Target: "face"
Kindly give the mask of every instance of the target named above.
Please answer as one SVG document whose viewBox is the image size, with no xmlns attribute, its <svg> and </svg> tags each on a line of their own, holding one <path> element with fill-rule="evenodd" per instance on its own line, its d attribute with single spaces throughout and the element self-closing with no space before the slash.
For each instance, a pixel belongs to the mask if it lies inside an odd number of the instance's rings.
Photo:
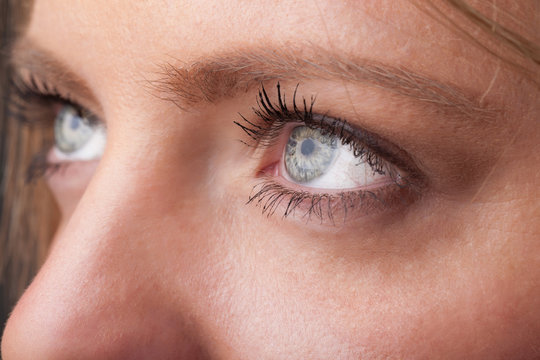
<svg viewBox="0 0 540 360">
<path fill-rule="evenodd" d="M 188 358 L 215 359 L 305 359 L 456 358 L 534 358 L 540 337 L 540 222 L 538 175 L 540 160 L 540 113 L 538 87 L 495 57 L 407 1 L 183 1 L 87 1 L 36 0 L 28 30 L 14 52 L 20 86 L 39 101 L 55 130 L 56 144 L 46 155 L 53 168 L 46 177 L 63 217 L 45 264 L 12 313 L 2 340 L 4 359 Z M 498 2 L 499 10 L 515 12 L 526 37 L 535 37 L 534 2 Z M 450 13 L 465 28 L 463 17 Z"/>
</svg>

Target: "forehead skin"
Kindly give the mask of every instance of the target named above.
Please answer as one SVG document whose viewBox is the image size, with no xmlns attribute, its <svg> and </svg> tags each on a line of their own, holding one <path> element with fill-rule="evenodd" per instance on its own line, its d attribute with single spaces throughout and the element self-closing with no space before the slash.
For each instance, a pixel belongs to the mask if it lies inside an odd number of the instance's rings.
<svg viewBox="0 0 540 360">
<path fill-rule="evenodd" d="M 71 6 L 73 16 L 59 16 L 66 12 L 64 3 L 53 1 L 37 1 L 33 20 L 28 33 L 30 38 L 37 37 L 48 49 L 67 45 L 60 55 L 74 67 L 84 71 L 92 64 L 80 64 L 86 57 L 72 55 L 79 51 L 87 55 L 98 54 L 102 60 L 92 66 L 108 71 L 123 80 L 128 69 L 152 71 L 151 66 L 163 61 L 163 56 L 170 56 L 188 62 L 203 56 L 243 47 L 312 43 L 347 53 L 361 54 L 371 59 L 380 59 L 386 62 L 410 65 L 417 69 L 428 69 L 442 79 L 451 79 L 481 90 L 485 88 L 495 70 L 494 59 L 482 76 L 474 71 L 477 56 L 464 56 L 472 49 L 467 42 L 459 40 L 453 33 L 440 29 L 432 31 L 434 24 L 422 14 L 410 3 L 360 2 L 290 2 L 286 1 L 229 3 L 225 2 L 153 2 L 126 6 L 123 1 L 103 2 L 78 2 Z M 118 56 L 127 52 L 133 55 L 128 58 Z"/>
<path fill-rule="evenodd" d="M 36 1 L 35 15 L 28 32 L 28 38 L 37 38 L 46 49 L 63 48 L 54 54 L 75 69 L 96 89 L 108 94 L 100 101 L 105 108 L 109 101 L 121 106 L 123 99 L 139 96 L 135 93 L 114 95 L 118 90 L 107 91 L 111 84 L 139 81 L 150 78 L 158 70 L 156 65 L 172 59 L 187 63 L 207 56 L 244 48 L 315 44 L 336 52 L 409 68 L 439 80 L 457 85 L 486 101 L 492 100 L 514 104 L 532 100 L 531 95 L 524 97 L 525 92 L 516 93 L 508 89 L 508 82 L 522 81 L 514 73 L 498 71 L 500 62 L 456 35 L 422 13 L 407 0 L 399 3 L 380 1 L 321 1 L 309 2 L 269 1 L 224 2 L 156 1 L 128 6 L 122 1 L 78 2 L 70 6 L 72 16 L 60 16 L 66 12 L 64 3 L 53 1 Z M 525 23 L 536 24 L 537 5 L 532 1 L 516 9 L 512 2 L 497 5 L 503 10 L 509 9 Z M 487 12 L 498 12 L 491 6 L 485 5 L 481 9 Z M 89 62 L 88 57 L 94 58 L 99 54 L 99 61 Z M 531 29 L 535 26 L 522 26 L 516 30 Z M 511 29 L 518 27 L 515 21 L 510 24 Z M 515 106 L 527 110 L 530 106 Z M 505 89 L 501 89 L 500 83 L 505 83 Z M 94 75 L 106 73 L 107 77 Z M 120 56 L 127 53 L 130 57 Z"/>
<path fill-rule="evenodd" d="M 538 255 L 540 251 L 538 168 L 540 153 L 538 89 L 499 61 L 424 14 L 408 1 L 101 1 L 37 0 L 27 37 L 71 68 L 91 88 L 105 115 L 109 131 L 109 148 L 80 204 L 56 242 L 49 259 L 15 311 L 2 346 L 8 360 L 26 346 L 19 333 L 28 333 L 35 343 L 52 353 L 60 348 L 77 358 L 82 353 L 113 357 L 180 354 L 180 347 L 214 358 L 429 358 L 436 354 L 459 358 L 533 357 L 540 331 Z M 443 199 L 415 212 L 419 223 L 404 225 L 386 243 L 369 233 L 366 248 L 353 245 L 354 255 L 327 252 L 329 242 L 318 245 L 308 231 L 267 219 L 252 211 L 252 221 L 221 204 L 205 207 L 189 194 L 195 187 L 191 172 L 173 169 L 173 152 L 189 130 L 210 128 L 201 117 L 196 124 L 181 121 L 193 116 L 171 111 L 141 84 L 154 77 L 164 62 L 186 63 L 240 48 L 296 46 L 313 43 L 337 52 L 409 69 L 461 89 L 494 108 L 501 109 L 495 133 L 474 132 L 480 143 L 504 145 L 486 149 L 498 160 L 475 195 L 462 202 Z M 535 28 L 534 1 L 526 2 L 518 10 L 514 1 L 498 1 L 498 7 L 520 13 L 527 28 Z M 414 126 L 393 122 L 396 133 L 414 133 Z M 44 335 L 28 324 L 45 323 L 50 334 Z M 163 189 L 182 183 L 173 195 Z M 228 198 L 217 190 L 207 190 L 217 198 Z M 178 163 L 189 162 L 189 150 Z M 233 203 L 243 203 L 232 195 Z"/>
</svg>

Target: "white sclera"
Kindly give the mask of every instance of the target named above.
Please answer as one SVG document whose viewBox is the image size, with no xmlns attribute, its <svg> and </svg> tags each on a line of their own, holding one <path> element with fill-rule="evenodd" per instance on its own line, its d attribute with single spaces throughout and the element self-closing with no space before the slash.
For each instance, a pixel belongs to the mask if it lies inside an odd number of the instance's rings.
<svg viewBox="0 0 540 360">
<path fill-rule="evenodd" d="M 338 190 L 364 188 L 384 182 L 388 179 L 389 175 L 377 173 L 364 159 L 355 157 L 350 145 L 344 145 L 336 138 L 336 146 L 333 152 L 333 158 L 331 164 L 325 164 L 324 169 L 321 169 L 322 174 L 306 182 L 300 182 L 294 179 L 290 172 L 291 162 L 284 161 L 282 166 L 283 172 L 288 181 L 307 187 L 331 190 Z M 289 156 L 299 156 L 295 155 L 285 154 L 285 160 Z M 317 134 L 317 137 L 329 135 Z"/>
<path fill-rule="evenodd" d="M 343 145 L 340 143 L 336 150 L 336 155 L 333 162 L 324 174 L 303 185 L 316 188 L 333 189 L 345 189 L 364 188 L 382 181 L 388 178 L 388 175 L 376 173 L 366 161 L 355 157 L 349 145 Z"/>
</svg>

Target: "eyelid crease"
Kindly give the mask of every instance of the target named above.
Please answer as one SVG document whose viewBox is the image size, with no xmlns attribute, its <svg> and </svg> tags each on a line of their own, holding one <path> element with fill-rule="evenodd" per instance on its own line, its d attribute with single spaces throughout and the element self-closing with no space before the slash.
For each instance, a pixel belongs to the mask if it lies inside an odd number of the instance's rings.
<svg viewBox="0 0 540 360">
<path fill-rule="evenodd" d="M 332 194 L 328 193 L 313 193 L 306 191 L 297 191 L 286 187 L 274 181 L 270 178 L 266 177 L 254 186 L 246 204 L 252 204 L 262 209 L 262 213 L 267 217 L 273 216 L 279 208 L 283 208 L 282 219 L 290 216 L 297 217 L 308 222 L 315 218 L 323 225 L 337 226 L 348 222 L 348 220 L 370 215 L 376 215 L 388 211 L 396 211 L 420 198 L 421 193 L 410 187 L 392 184 L 373 190 L 358 190 L 337 192 Z"/>
</svg>

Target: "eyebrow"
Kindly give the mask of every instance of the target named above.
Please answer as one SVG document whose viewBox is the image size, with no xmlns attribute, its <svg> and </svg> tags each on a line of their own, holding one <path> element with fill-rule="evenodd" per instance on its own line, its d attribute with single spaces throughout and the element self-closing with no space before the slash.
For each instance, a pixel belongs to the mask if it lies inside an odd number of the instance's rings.
<svg viewBox="0 0 540 360">
<path fill-rule="evenodd" d="M 349 58 L 312 45 L 305 45 L 299 48 L 288 47 L 280 48 L 250 48 L 206 57 L 188 64 L 184 63 L 179 64 L 169 63 L 162 66 L 157 80 L 149 81 L 151 87 L 159 93 L 161 98 L 169 100 L 184 110 L 202 103 L 213 103 L 225 98 L 229 98 L 240 92 L 247 92 L 254 87 L 259 87 L 263 83 L 274 80 L 326 80 L 359 83 L 389 90 L 397 94 L 412 98 L 418 102 L 434 106 L 440 110 L 454 114 L 485 117 L 493 111 L 480 103 L 478 95 L 467 93 L 461 89 L 414 72 L 404 67 L 395 67 L 375 61 L 359 58 Z"/>
<path fill-rule="evenodd" d="M 493 110 L 480 104 L 479 96 L 468 93 L 459 88 L 412 71 L 403 66 L 397 67 L 367 59 L 343 56 L 311 44 L 305 44 L 299 47 L 261 48 L 240 49 L 203 58 L 189 63 L 177 62 L 163 64 L 157 73 L 158 79 L 148 80 L 149 87 L 156 92 L 159 98 L 171 101 L 185 111 L 202 103 L 214 103 L 220 100 L 230 98 L 241 92 L 247 92 L 251 89 L 269 81 L 304 80 L 325 80 L 358 83 L 388 90 L 413 99 L 419 103 L 434 106 L 445 113 L 478 118 L 492 117 Z M 74 94 L 78 100 L 99 106 L 91 90 L 81 78 L 65 64 L 57 60 L 53 55 L 39 47 L 29 39 L 24 38 L 17 41 L 12 50 L 11 61 L 16 68 L 29 70 L 31 74 L 59 85 L 69 94 Z"/>
</svg>

